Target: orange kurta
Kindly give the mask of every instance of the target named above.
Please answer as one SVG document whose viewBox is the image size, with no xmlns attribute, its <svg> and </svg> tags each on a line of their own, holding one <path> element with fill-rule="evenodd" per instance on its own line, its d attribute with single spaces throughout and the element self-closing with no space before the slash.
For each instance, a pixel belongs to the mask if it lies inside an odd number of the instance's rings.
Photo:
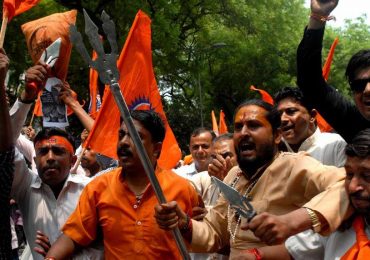
<svg viewBox="0 0 370 260">
<path fill-rule="evenodd" d="M 159 228 L 154 217 L 154 207 L 158 203 L 151 185 L 146 189 L 140 202 L 138 202 L 135 195 L 129 188 L 125 182 L 120 179 L 121 168 L 117 168 L 96 178 L 86 186 L 81 195 L 79 204 L 62 229 L 63 233 L 82 246 L 86 246 L 99 237 L 97 232 L 98 228 L 102 230 L 104 241 L 105 259 L 180 259 L 181 257 L 172 234 Z M 193 206 L 197 205 L 198 201 L 196 192 L 192 186 L 186 180 L 170 171 L 164 171 L 157 169 L 156 174 L 159 182 L 168 201 L 176 200 L 181 208 L 186 212 L 191 215 Z"/>
</svg>

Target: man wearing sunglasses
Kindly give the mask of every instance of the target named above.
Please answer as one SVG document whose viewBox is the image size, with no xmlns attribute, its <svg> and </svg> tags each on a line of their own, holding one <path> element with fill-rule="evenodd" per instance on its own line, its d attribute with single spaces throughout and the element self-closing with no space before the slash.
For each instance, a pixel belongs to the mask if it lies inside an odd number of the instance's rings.
<svg viewBox="0 0 370 260">
<path fill-rule="evenodd" d="M 361 130 L 370 127 L 370 49 L 366 50 L 362 50 L 353 55 L 348 64 L 345 74 L 349 83 L 352 92 L 355 105 L 338 92 L 335 88 L 327 84 L 322 75 L 321 64 L 322 58 L 321 54 L 324 31 L 326 22 L 334 18 L 330 14 L 338 4 L 339 0 L 311 0 L 311 13 L 308 25 L 305 30 L 303 38 L 297 50 L 297 81 L 299 86 L 308 102 L 320 112 L 320 113 L 343 138 L 348 142 Z"/>
</svg>

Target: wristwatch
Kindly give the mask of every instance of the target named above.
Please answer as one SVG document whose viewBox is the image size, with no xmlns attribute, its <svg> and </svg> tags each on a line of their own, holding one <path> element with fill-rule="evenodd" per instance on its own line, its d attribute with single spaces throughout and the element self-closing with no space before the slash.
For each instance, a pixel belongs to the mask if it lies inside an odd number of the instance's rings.
<svg viewBox="0 0 370 260">
<path fill-rule="evenodd" d="M 309 216 L 312 223 L 312 228 L 311 226 L 312 230 L 316 233 L 319 233 L 321 230 L 321 223 L 317 215 L 314 211 L 309 208 L 305 208 Z"/>
</svg>

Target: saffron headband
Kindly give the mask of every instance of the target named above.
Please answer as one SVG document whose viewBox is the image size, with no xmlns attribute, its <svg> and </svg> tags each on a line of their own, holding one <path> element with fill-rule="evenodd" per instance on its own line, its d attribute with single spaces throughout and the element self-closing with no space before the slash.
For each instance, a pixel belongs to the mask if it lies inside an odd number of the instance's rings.
<svg viewBox="0 0 370 260">
<path fill-rule="evenodd" d="M 35 148 L 39 148 L 45 145 L 49 145 L 47 146 L 53 145 L 57 145 L 62 147 L 68 151 L 72 154 L 74 154 L 74 150 L 72 145 L 66 138 L 59 136 L 52 136 L 47 139 L 44 139 L 39 141 L 35 143 Z"/>
</svg>

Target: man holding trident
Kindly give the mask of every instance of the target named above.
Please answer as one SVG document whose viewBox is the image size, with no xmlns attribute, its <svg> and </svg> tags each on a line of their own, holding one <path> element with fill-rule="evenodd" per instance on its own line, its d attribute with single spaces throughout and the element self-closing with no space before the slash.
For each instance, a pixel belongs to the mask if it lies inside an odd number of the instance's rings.
<svg viewBox="0 0 370 260">
<path fill-rule="evenodd" d="M 179 201 L 180 207 L 191 216 L 193 207 L 197 205 L 198 201 L 196 192 L 190 184 L 184 179 L 171 172 L 165 172 L 157 167 L 154 173 L 160 153 L 165 132 L 162 120 L 154 111 L 128 111 L 127 106 L 122 96 L 117 80 L 119 75 L 116 65 L 116 53 L 115 32 L 114 25 L 104 12 L 102 16 L 104 30 L 108 35 L 112 53 L 108 55 L 104 54 L 102 46 L 98 40 L 96 27 L 85 13 L 86 29 L 91 43 L 100 56 L 93 62 L 88 55 L 81 38 L 77 33 L 75 28 L 71 28 L 71 39 L 90 65 L 98 70 L 100 78 L 105 84 L 109 84 L 124 121 L 119 130 L 119 140 L 117 146 L 117 153 L 121 167 L 94 179 L 88 187 L 84 190 L 76 209 L 62 229 L 63 233 L 48 252 L 46 259 L 66 259 L 79 248 L 87 246 L 99 238 L 103 238 L 105 255 L 106 259 L 176 259 L 188 257 L 179 229 L 174 232 L 177 245 L 180 249 L 180 254 L 176 247 L 175 241 L 171 236 L 156 225 L 154 217 L 154 205 L 158 204 L 155 194 L 161 203 L 166 199 Z M 182 230 L 183 235 L 189 230 Z"/>
</svg>

